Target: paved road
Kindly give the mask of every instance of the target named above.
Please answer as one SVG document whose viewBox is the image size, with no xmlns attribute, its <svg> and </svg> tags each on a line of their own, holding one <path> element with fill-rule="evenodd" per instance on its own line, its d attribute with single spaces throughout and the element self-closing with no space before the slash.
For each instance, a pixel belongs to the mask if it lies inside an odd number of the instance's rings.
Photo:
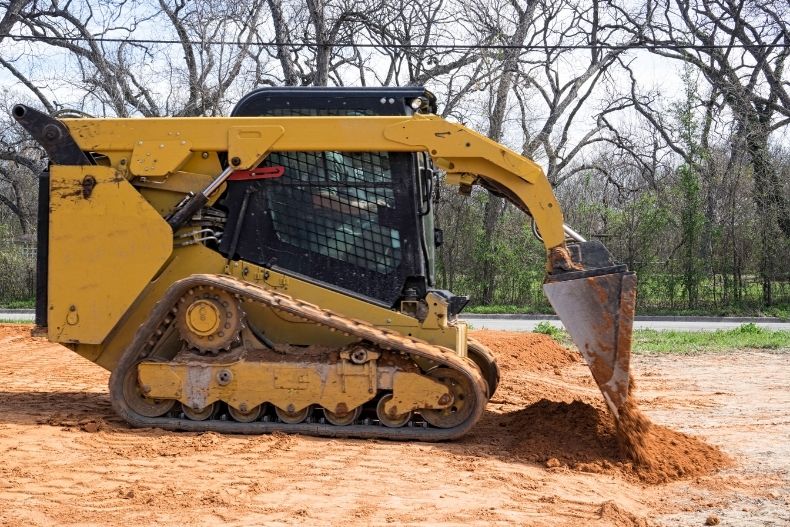
<svg viewBox="0 0 790 527">
<path fill-rule="evenodd" d="M 638 317 L 634 324 L 635 329 L 675 330 L 686 331 L 709 331 L 734 328 L 746 322 L 753 322 L 762 327 L 769 329 L 790 331 L 790 322 L 780 322 L 776 319 L 733 318 L 703 317 L 655 317 L 648 319 Z M 492 316 L 478 316 L 471 315 L 461 317 L 468 322 L 476 329 L 486 329 L 516 331 L 530 331 L 541 322 L 546 321 L 558 327 L 563 327 L 559 320 L 544 316 L 529 317 L 512 315 Z M 28 311 L 12 310 L 0 310 L 0 320 L 23 322 L 32 322 L 34 318 L 32 310 Z"/>
<path fill-rule="evenodd" d="M 4 310 L 0 309 L 0 320 L 6 321 L 23 322 L 32 322 L 34 319 L 34 312 L 31 310 Z"/>
<path fill-rule="evenodd" d="M 752 322 L 767 329 L 790 331 L 790 322 L 780 322 L 773 319 L 769 321 L 760 321 L 756 319 L 724 318 L 712 317 L 708 319 L 701 317 L 696 317 L 692 319 L 671 319 L 651 320 L 637 319 L 634 323 L 634 329 L 674 330 L 685 331 L 711 331 L 735 328 L 746 322 Z M 531 331 L 538 323 L 546 321 L 557 327 L 563 327 L 559 320 L 526 318 L 490 318 L 476 317 L 471 315 L 462 317 L 476 329 L 485 329 L 515 331 Z"/>
</svg>

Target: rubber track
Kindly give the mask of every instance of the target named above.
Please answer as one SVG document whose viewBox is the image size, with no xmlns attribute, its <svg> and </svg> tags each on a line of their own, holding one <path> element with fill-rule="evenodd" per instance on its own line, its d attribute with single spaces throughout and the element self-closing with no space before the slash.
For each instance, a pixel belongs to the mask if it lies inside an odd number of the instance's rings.
<svg viewBox="0 0 790 527">
<path fill-rule="evenodd" d="M 309 303 L 224 275 L 196 274 L 174 283 L 154 308 L 148 320 L 140 326 L 132 342 L 122 355 L 110 378 L 109 385 L 112 405 L 116 412 L 134 427 L 156 427 L 168 430 L 201 432 L 206 431 L 239 434 L 259 434 L 279 432 L 329 437 L 368 438 L 399 440 L 440 441 L 456 439 L 468 432 L 482 416 L 487 401 L 485 381 L 472 361 L 460 357 L 452 350 L 394 332 L 378 328 L 365 321 L 347 318 Z M 453 428 L 413 427 L 390 428 L 379 425 L 359 425 L 337 426 L 329 424 L 311 423 L 289 424 L 273 422 L 261 422 L 245 423 L 217 420 L 198 421 L 169 417 L 150 418 L 139 415 L 128 406 L 123 396 L 123 381 L 125 372 L 139 361 L 145 358 L 161 336 L 166 334 L 173 322 L 172 310 L 186 291 L 199 286 L 221 288 L 247 302 L 252 301 L 283 311 L 309 321 L 372 343 L 384 349 L 395 350 L 428 359 L 461 372 L 469 379 L 474 391 L 475 408 L 465 422 Z"/>
</svg>

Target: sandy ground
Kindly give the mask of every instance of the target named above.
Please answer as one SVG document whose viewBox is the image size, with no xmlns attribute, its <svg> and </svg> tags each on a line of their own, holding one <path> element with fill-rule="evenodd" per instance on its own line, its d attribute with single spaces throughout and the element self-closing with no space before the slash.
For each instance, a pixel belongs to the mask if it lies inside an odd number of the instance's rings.
<svg viewBox="0 0 790 527">
<path fill-rule="evenodd" d="M 245 437 L 130 429 L 114 416 L 105 390 L 108 373 L 59 346 L 26 337 L 28 326 L 0 326 L 0 525 L 284 525 L 288 524 L 331 525 L 429 524 L 434 525 L 679 525 L 702 525 L 717 518 L 721 525 L 790 525 L 790 349 L 780 353 L 739 352 L 688 357 L 638 357 L 635 368 L 643 408 L 654 422 L 697 436 L 720 448 L 732 459 L 731 467 L 662 484 L 650 483 L 612 450 L 595 417 L 600 407 L 599 396 L 584 365 L 560 350 L 547 365 L 530 353 L 530 347 L 515 349 L 505 333 L 483 332 L 477 336 L 493 346 L 505 368 L 503 382 L 475 431 L 460 441 L 447 444 L 396 443 L 379 441 L 331 440 L 284 435 Z M 571 423 L 590 438 L 574 441 L 574 455 L 566 459 L 558 449 Z"/>
</svg>

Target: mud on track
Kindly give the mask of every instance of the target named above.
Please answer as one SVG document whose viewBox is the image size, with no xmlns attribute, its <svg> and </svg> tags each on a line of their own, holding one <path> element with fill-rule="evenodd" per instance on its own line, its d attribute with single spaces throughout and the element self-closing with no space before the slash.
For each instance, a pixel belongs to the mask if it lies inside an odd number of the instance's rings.
<svg viewBox="0 0 790 527">
<path fill-rule="evenodd" d="M 396 443 L 379 441 L 329 440 L 284 435 L 245 437 L 129 429 L 113 415 L 106 392 L 108 373 L 59 346 L 25 336 L 31 326 L 0 326 L 0 525 L 230 524 L 235 525 L 265 524 L 362 525 L 376 524 L 563 525 L 702 525 L 709 515 L 716 515 L 724 525 L 785 525 L 790 504 L 789 450 L 785 440 L 790 433 L 789 354 L 744 353 L 712 356 L 639 358 L 636 371 L 643 408 L 655 422 L 665 426 L 679 448 L 719 446 L 733 460 L 733 466 L 711 473 L 718 463 L 698 464 L 660 476 L 634 467 L 620 453 L 594 383 L 575 355 L 540 335 L 476 332 L 475 336 L 493 348 L 503 366 L 503 382 L 478 427 L 463 440 L 447 444 Z M 700 436 L 708 442 L 679 434 L 675 430 Z"/>
</svg>

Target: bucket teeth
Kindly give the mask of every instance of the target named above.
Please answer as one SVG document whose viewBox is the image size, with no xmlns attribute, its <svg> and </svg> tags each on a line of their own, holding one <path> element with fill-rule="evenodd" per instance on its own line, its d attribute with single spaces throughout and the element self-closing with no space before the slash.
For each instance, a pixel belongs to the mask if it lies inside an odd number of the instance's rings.
<svg viewBox="0 0 790 527">
<path fill-rule="evenodd" d="M 629 392 L 632 331 L 636 293 L 636 275 L 632 272 L 615 272 L 606 274 L 544 283 L 544 292 L 579 350 L 585 359 L 612 413 L 619 419 L 619 410 L 626 401 Z"/>
</svg>

